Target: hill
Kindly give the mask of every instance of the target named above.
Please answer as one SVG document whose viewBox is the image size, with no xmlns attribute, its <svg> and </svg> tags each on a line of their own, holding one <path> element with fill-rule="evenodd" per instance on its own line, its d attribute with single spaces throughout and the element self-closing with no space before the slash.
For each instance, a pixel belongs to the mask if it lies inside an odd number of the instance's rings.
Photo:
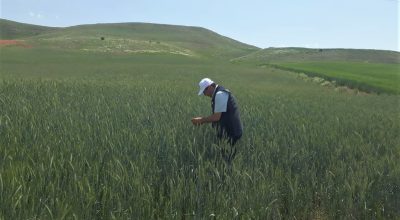
<svg viewBox="0 0 400 220">
<path fill-rule="evenodd" d="M 256 51 L 250 54 L 232 60 L 232 62 L 257 63 L 255 64 L 276 63 L 299 62 L 313 62 L 330 61 L 328 62 L 337 61 L 355 62 L 374 63 L 400 63 L 400 52 L 380 50 L 356 49 L 319 49 L 297 48 L 268 48 L 262 50 Z"/>
<path fill-rule="evenodd" d="M 50 27 L 35 25 L 21 23 L 8 20 L 4 19 L 0 19 L 0 39 L 16 39 L 28 37 L 35 36 L 53 31 L 58 30 L 60 29 L 58 28 Z"/>
<path fill-rule="evenodd" d="M 258 48 L 226 37 L 204 28 L 198 27 L 158 24 L 142 23 L 129 23 L 97 24 L 81 25 L 55 29 L 44 27 L 39 27 L 28 25 L 23 26 L 18 23 L 3 21 L 1 22 L 7 24 L 4 32 L 11 36 L 19 37 L 26 36 L 25 40 L 37 47 L 46 47 L 75 50 L 98 52 L 131 53 L 168 53 L 192 56 L 218 57 L 222 57 L 230 59 L 248 54 L 260 49 Z M 27 32 L 36 34 L 12 34 L 10 30 L 21 29 L 24 27 Z"/>
</svg>

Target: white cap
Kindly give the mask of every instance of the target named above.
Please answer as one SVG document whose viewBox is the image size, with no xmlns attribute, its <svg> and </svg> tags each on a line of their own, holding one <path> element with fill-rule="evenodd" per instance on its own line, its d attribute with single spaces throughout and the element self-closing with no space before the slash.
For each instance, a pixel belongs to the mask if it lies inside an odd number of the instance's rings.
<svg viewBox="0 0 400 220">
<path fill-rule="evenodd" d="M 198 95 L 200 95 L 198 96 L 203 95 L 204 90 L 209 86 L 214 83 L 212 80 L 208 78 L 206 78 L 202 79 L 199 83 L 199 85 L 200 89 Z"/>
</svg>

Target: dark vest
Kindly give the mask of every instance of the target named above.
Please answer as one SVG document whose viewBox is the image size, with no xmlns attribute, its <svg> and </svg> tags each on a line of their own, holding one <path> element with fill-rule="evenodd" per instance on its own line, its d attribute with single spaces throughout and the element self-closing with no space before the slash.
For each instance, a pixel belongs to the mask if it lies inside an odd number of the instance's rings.
<svg viewBox="0 0 400 220">
<path fill-rule="evenodd" d="M 221 86 L 217 86 L 216 90 L 213 95 L 212 98 L 211 102 L 212 112 L 214 115 L 215 100 L 215 96 L 217 92 L 222 91 L 227 92 L 229 95 L 227 106 L 227 111 L 222 113 L 219 121 L 212 124 L 213 127 L 216 127 L 217 131 L 217 135 L 220 139 L 221 137 L 236 138 L 240 138 L 242 134 L 243 130 L 243 127 L 240 118 L 240 114 L 238 106 L 235 98 L 231 93 L 230 91 Z"/>
</svg>

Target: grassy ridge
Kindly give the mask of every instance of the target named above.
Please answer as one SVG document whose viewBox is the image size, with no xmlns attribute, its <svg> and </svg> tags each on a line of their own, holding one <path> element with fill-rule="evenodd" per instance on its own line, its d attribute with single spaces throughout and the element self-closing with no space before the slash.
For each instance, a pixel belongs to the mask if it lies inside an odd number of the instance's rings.
<svg viewBox="0 0 400 220">
<path fill-rule="evenodd" d="M 0 39 L 16 39 L 29 37 L 38 35 L 58 30 L 60 28 L 47 27 L 45 26 L 33 25 L 11 21 L 10 20 L 0 19 Z"/>
<path fill-rule="evenodd" d="M 260 48 L 246 44 L 240 42 L 218 34 L 204 28 L 196 27 L 171 25 L 142 23 L 127 23 L 105 24 L 81 25 L 64 28 L 47 28 L 38 26 L 21 24 L 5 20 L 0 20 L 0 26 L 2 34 L 8 37 L 19 38 L 23 37 L 30 45 L 41 48 L 45 47 L 64 50 L 82 50 L 96 52 L 127 53 L 166 53 L 216 58 L 222 57 L 228 59 L 244 55 L 258 50 Z M 21 34 L 16 34 L 14 30 L 19 30 Z"/>
<path fill-rule="evenodd" d="M 282 63 L 305 62 L 351 62 L 374 63 L 400 63 L 400 52 L 380 50 L 356 49 L 320 49 L 298 48 L 268 48 L 259 50 L 244 56 L 230 60 L 233 62 L 238 63 L 264 64 L 266 63 Z"/>
<path fill-rule="evenodd" d="M 110 219 L 207 218 L 214 216 L 219 219 L 245 218 L 350 219 L 399 218 L 400 148 L 400 119 L 398 113 L 398 96 L 378 95 L 359 96 L 340 93 L 300 80 L 288 72 L 267 67 L 263 69 L 185 56 L 165 54 L 132 55 L 33 48 L 1 48 L 0 92 L 0 218 L 9 219 L 49 218 L 62 219 Z M 219 154 L 221 146 L 215 144 L 215 134 L 210 126 L 194 127 L 190 122 L 190 117 L 210 114 L 209 99 L 197 96 L 197 81 L 206 75 L 230 89 L 239 101 L 245 132 L 238 146 L 239 153 L 230 172 Z"/>
<path fill-rule="evenodd" d="M 336 82 L 341 85 L 344 85 L 360 89 L 364 91 L 381 92 L 396 93 L 400 93 L 400 64 L 383 64 L 361 63 L 348 63 L 342 62 L 338 63 L 328 62 L 313 62 L 311 63 L 282 63 L 274 65 L 276 67 L 298 72 L 302 72 L 312 76 L 320 76 Z"/>
</svg>

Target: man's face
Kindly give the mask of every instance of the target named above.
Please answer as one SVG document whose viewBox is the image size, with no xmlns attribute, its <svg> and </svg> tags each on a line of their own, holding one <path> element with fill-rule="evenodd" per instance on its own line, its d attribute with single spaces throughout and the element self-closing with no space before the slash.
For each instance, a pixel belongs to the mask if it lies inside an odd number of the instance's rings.
<svg viewBox="0 0 400 220">
<path fill-rule="evenodd" d="M 212 86 L 208 86 L 203 92 L 204 95 L 207 96 L 212 97 L 213 91 L 214 91 L 214 87 Z"/>
</svg>

